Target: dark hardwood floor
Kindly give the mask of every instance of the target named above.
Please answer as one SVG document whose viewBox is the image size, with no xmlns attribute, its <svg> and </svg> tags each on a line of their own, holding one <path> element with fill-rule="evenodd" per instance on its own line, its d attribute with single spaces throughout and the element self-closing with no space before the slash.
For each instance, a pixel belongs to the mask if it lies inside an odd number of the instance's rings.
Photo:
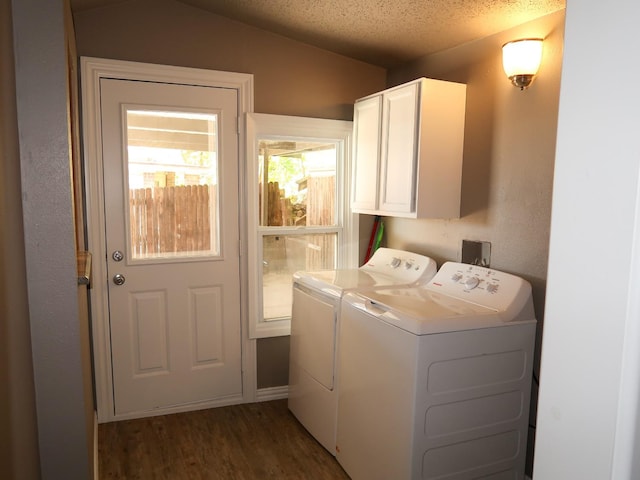
<svg viewBox="0 0 640 480">
<path fill-rule="evenodd" d="M 337 462 L 302 426 L 288 410 L 286 400 L 271 401 L 117 422 L 98 425 L 100 479 L 120 479 L 223 480 L 284 479 L 333 480 L 349 478 Z"/>
</svg>

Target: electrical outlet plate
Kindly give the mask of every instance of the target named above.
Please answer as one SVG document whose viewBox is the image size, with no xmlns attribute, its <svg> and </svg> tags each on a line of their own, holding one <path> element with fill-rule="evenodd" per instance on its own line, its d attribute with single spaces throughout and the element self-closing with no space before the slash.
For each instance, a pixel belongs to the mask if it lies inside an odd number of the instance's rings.
<svg viewBox="0 0 640 480">
<path fill-rule="evenodd" d="M 491 246 L 491 242 L 481 241 L 462 240 L 462 249 L 461 262 L 464 263 L 486 267 L 490 267 Z"/>
</svg>

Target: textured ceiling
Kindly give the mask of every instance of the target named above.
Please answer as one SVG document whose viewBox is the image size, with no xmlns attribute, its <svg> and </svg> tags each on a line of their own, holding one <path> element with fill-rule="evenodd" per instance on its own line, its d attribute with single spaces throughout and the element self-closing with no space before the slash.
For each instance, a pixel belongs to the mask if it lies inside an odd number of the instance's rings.
<svg viewBox="0 0 640 480">
<path fill-rule="evenodd" d="M 193 6 L 347 56 L 388 68 L 449 48 L 502 31 L 564 8 L 566 0 L 177 0 Z M 79 11 L 124 1 L 122 0 L 71 0 L 72 10 Z"/>
</svg>

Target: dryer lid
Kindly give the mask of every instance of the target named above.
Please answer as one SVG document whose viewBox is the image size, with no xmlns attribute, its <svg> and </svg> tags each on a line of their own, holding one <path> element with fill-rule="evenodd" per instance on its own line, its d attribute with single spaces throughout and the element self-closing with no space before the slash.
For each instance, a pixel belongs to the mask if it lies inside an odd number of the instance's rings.
<svg viewBox="0 0 640 480">
<path fill-rule="evenodd" d="M 294 281 L 313 289 L 338 298 L 342 296 L 344 291 L 348 291 L 358 289 L 371 289 L 396 285 L 397 281 L 393 277 L 375 272 L 366 272 L 360 269 L 343 269 L 341 270 L 326 270 L 306 272 L 296 272 L 294 275 Z"/>
<path fill-rule="evenodd" d="M 308 287 L 338 298 L 342 296 L 345 291 L 358 290 L 367 290 L 390 286 L 412 285 L 423 284 L 431 280 L 436 273 L 437 264 L 434 260 L 426 256 L 400 250 L 385 248 L 379 248 L 368 262 L 360 268 L 331 270 L 307 271 L 301 271 L 294 273 L 293 280 Z"/>
</svg>

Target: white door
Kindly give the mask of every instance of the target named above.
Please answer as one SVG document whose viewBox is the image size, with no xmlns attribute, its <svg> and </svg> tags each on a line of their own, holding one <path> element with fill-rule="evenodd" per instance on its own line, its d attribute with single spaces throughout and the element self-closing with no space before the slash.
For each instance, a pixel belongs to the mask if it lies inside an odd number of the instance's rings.
<svg viewBox="0 0 640 480">
<path fill-rule="evenodd" d="M 237 90 L 231 89 L 101 78 L 100 83 L 106 241 L 110 327 L 115 415 L 136 413 L 242 395 L 239 263 Z"/>
</svg>

